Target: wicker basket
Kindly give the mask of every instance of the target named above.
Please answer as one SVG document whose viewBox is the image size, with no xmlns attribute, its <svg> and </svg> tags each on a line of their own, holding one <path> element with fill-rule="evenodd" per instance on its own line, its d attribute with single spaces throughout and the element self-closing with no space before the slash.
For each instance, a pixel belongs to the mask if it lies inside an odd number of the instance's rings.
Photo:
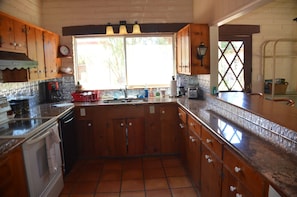
<svg viewBox="0 0 297 197">
<path fill-rule="evenodd" d="M 275 84 L 275 89 L 274 94 L 285 94 L 288 86 L 288 82 L 286 82 L 282 84 Z M 272 83 L 267 83 L 265 86 L 265 93 L 270 93 L 268 94 L 272 93 Z"/>
</svg>

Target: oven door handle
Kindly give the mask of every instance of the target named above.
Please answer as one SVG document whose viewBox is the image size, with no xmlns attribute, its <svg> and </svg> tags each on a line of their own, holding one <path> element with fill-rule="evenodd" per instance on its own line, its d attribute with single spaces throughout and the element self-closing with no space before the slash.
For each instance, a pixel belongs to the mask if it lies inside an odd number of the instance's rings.
<svg viewBox="0 0 297 197">
<path fill-rule="evenodd" d="M 51 132 L 50 131 L 46 131 L 46 132 L 42 134 L 30 139 L 27 141 L 25 142 L 30 145 L 38 142 L 45 138 L 49 135 L 50 135 Z"/>
</svg>

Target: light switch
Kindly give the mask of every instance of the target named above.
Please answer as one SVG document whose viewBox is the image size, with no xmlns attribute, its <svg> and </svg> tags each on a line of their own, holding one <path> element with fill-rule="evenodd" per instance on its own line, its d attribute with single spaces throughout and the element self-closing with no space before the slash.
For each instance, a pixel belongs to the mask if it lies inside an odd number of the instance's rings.
<svg viewBox="0 0 297 197">
<path fill-rule="evenodd" d="M 155 112 L 155 107 L 156 106 L 153 105 L 149 106 L 149 112 L 150 114 L 154 114 Z"/>
<path fill-rule="evenodd" d="M 80 108 L 80 116 L 86 116 L 86 113 L 85 108 Z"/>
</svg>

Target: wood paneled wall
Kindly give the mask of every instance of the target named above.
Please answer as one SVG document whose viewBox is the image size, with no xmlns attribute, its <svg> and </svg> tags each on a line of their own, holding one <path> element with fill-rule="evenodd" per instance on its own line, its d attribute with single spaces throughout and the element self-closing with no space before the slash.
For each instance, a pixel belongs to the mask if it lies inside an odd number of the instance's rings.
<svg viewBox="0 0 297 197">
<path fill-rule="evenodd" d="M 41 21 L 41 1 L 43 0 L 0 0 L 0 11 L 10 15 L 27 22 L 38 26 L 42 26 Z"/>
</svg>

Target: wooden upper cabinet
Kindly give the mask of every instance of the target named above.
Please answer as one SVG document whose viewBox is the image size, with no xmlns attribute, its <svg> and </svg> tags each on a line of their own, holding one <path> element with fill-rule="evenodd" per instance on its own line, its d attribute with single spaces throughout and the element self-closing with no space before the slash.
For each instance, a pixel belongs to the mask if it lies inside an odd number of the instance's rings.
<svg viewBox="0 0 297 197">
<path fill-rule="evenodd" d="M 59 60 L 57 60 L 57 51 L 59 40 L 59 36 L 50 32 L 46 32 L 45 30 L 44 35 L 44 48 L 45 62 L 46 78 L 53 78 L 57 76 L 58 74 L 58 68 Z"/>
<path fill-rule="evenodd" d="M 209 43 L 210 45 L 209 38 L 209 29 L 208 25 L 204 24 L 188 24 L 177 33 L 177 60 L 176 58 L 177 72 L 180 74 L 192 75 L 203 74 L 210 74 L 210 60 Z M 197 58 L 197 47 L 203 42 L 208 49 L 205 56 L 204 56 L 202 61 Z"/>
<path fill-rule="evenodd" d="M 0 15 L 0 50 L 5 51 L 11 51 L 15 52 L 26 53 L 27 52 L 26 37 L 26 25 L 22 23 L 9 18 L 9 17 L 4 16 Z"/>
</svg>

